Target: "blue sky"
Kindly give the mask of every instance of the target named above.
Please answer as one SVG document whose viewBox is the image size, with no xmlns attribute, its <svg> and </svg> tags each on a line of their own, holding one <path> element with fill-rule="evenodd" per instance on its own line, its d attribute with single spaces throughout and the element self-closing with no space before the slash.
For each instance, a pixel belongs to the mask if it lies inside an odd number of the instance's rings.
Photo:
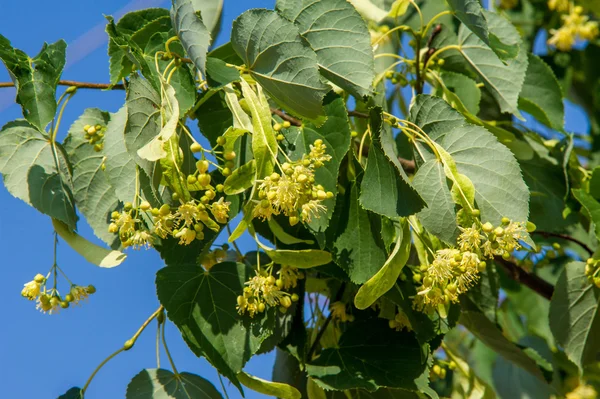
<svg viewBox="0 0 600 399">
<path fill-rule="evenodd" d="M 3 312 L 0 333 L 0 380 L 3 398 L 55 398 L 74 385 L 82 385 L 99 362 L 123 344 L 158 306 L 154 283 L 155 272 L 163 266 L 155 251 L 130 251 L 128 260 L 121 266 L 111 270 L 101 269 L 88 263 L 64 244 L 59 246 L 59 263 L 73 281 L 81 285 L 94 284 L 99 291 L 85 304 L 49 317 L 37 312 L 33 303 L 19 297 L 22 284 L 32 279 L 36 273 L 46 273 L 52 264 L 52 229 L 50 220 L 0 188 L 0 250 L 3 255 L 3 274 L 0 280 L 0 302 L 7 305 Z M 117 16 L 127 2 L 120 0 L 88 1 L 76 0 L 47 1 L 33 0 L 28 2 L 4 1 L 0 18 L 0 33 L 10 39 L 14 45 L 32 55 L 36 54 L 44 41 L 53 42 L 63 37 L 69 44 L 69 64 L 63 75 L 65 79 L 98 82 L 108 82 L 108 62 L 103 14 Z M 142 369 L 156 367 L 154 344 L 156 330 L 152 325 L 139 339 L 134 349 L 118 356 L 96 376 L 86 395 L 88 399 L 122 398 L 130 379 Z M 63 131 L 88 107 L 98 107 L 115 113 L 124 102 L 124 93 L 80 90 L 67 109 L 62 123 Z M 216 372 L 205 360 L 196 358 L 188 349 L 175 328 L 169 323 L 167 337 L 178 369 L 202 375 L 219 387 Z M 232 20 L 247 8 L 261 7 L 272 8 L 275 0 L 225 0 L 221 35 L 216 40 L 217 45 L 228 41 Z M 14 104 L 14 89 L 0 89 L 0 124 L 21 117 L 20 108 Z M 274 355 L 262 355 L 252 360 L 245 369 L 251 374 L 270 379 Z M 568 106 L 566 129 L 583 133 L 588 131 L 585 117 L 576 107 Z M 128 4 L 129 10 L 158 6 L 169 7 L 168 1 L 154 0 L 135 0 Z M 80 222 L 80 232 L 87 237 L 94 236 L 88 226 Z M 236 399 L 240 395 L 234 388 L 228 387 L 229 396 Z M 0 81 L 10 80 L 5 70 L 0 67 Z M 264 397 L 247 390 L 247 398 L 260 398 Z M 166 359 L 163 352 L 162 360 L 165 367 Z"/>
</svg>

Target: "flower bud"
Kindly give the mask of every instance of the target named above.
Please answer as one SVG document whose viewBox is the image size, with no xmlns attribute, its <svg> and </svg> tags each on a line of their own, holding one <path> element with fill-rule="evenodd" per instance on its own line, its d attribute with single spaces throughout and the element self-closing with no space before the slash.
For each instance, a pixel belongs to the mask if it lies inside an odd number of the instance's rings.
<svg viewBox="0 0 600 399">
<path fill-rule="evenodd" d="M 493 226 L 490 222 L 486 222 L 486 223 L 482 225 L 482 229 L 485 233 L 489 233 L 492 232 L 493 228 Z"/>
<path fill-rule="evenodd" d="M 282 129 L 282 125 L 279 123 L 277 123 L 273 125 L 273 130 L 277 132 L 278 132 Z"/>
<path fill-rule="evenodd" d="M 197 179 L 198 183 L 202 186 L 207 186 L 209 185 L 211 181 L 211 177 L 209 174 L 203 173 L 199 175 Z"/>
<path fill-rule="evenodd" d="M 91 285 L 87 285 L 89 286 L 86 288 L 87 293 L 92 294 L 96 293 L 96 289 L 95 286 Z"/>
<path fill-rule="evenodd" d="M 196 162 L 196 167 L 200 174 L 207 172 L 209 168 L 209 163 L 207 160 L 203 159 Z"/>
<path fill-rule="evenodd" d="M 203 148 L 199 143 L 195 142 L 190 145 L 190 149 L 193 153 L 197 153 L 203 150 Z"/>
<path fill-rule="evenodd" d="M 230 152 L 226 152 L 224 155 L 225 160 L 230 161 L 231 161 L 236 158 L 236 153 L 233 151 L 228 151 Z"/>
<path fill-rule="evenodd" d="M 231 175 L 232 173 L 231 169 L 229 167 L 225 167 L 221 172 L 221 174 L 225 177 L 227 177 Z"/>
<path fill-rule="evenodd" d="M 135 341 L 134 342 L 131 338 L 130 340 L 128 340 L 124 343 L 123 348 L 126 351 L 130 350 L 134 345 Z"/>
<path fill-rule="evenodd" d="M 221 136 L 219 137 L 218 137 L 216 141 L 217 141 L 217 144 L 222 146 L 226 144 L 226 140 L 227 141 L 225 137 Z"/>
<path fill-rule="evenodd" d="M 193 175 L 188 175 L 187 178 L 187 184 L 189 185 L 193 185 L 197 182 L 197 178 Z"/>
<path fill-rule="evenodd" d="M 151 204 L 147 201 L 142 201 L 140 205 L 140 209 L 144 211 L 149 211 L 147 210 L 151 209 Z"/>
<path fill-rule="evenodd" d="M 159 212 L 159 214 L 162 216 L 166 216 L 170 214 L 170 207 L 168 204 L 164 204 L 160 207 Z"/>
<path fill-rule="evenodd" d="M 291 127 L 291 123 L 288 121 L 284 121 L 282 124 L 283 128 L 287 128 Z"/>
</svg>

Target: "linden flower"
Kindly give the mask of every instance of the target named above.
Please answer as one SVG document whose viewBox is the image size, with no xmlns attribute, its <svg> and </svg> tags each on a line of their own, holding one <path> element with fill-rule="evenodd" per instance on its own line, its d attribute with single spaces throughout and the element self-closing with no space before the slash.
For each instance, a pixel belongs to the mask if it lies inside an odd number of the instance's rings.
<svg viewBox="0 0 600 399">
<path fill-rule="evenodd" d="M 580 37 L 585 40 L 593 40 L 599 36 L 600 35 L 600 31 L 598 22 L 594 21 L 590 21 L 581 26 L 578 31 Z"/>
<path fill-rule="evenodd" d="M 139 248 L 144 247 L 147 249 L 152 246 L 154 239 L 148 231 L 144 230 L 139 230 L 134 233 L 130 239 L 131 246 L 135 249 L 141 249 Z"/>
<path fill-rule="evenodd" d="M 200 218 L 200 211 L 192 200 L 190 202 L 180 205 L 176 213 L 175 214 L 175 218 L 179 221 L 183 221 L 184 225 L 188 227 L 194 225 Z"/>
<path fill-rule="evenodd" d="M 501 237 L 497 237 L 497 241 L 503 249 L 507 251 L 512 251 L 521 248 L 521 245 L 519 241 L 524 239 L 527 235 L 526 224 L 523 222 L 510 222 L 504 229 L 503 233 L 504 233 Z"/>
<path fill-rule="evenodd" d="M 562 51 L 570 51 L 574 45 L 576 41 L 576 31 L 569 27 L 562 27 L 557 30 L 551 30 L 552 36 L 548 41 L 548 44 L 553 46 Z"/>
<path fill-rule="evenodd" d="M 188 245 L 196 239 L 196 231 L 192 228 L 184 227 L 175 235 L 175 237 L 180 239 L 179 244 L 182 245 Z"/>
<path fill-rule="evenodd" d="M 119 235 L 127 237 L 135 232 L 135 225 L 138 221 L 137 219 L 133 218 L 129 212 L 122 212 L 119 216 L 114 222 L 118 227 L 119 229 Z"/>
<path fill-rule="evenodd" d="M 314 166 L 322 166 L 323 162 L 331 161 L 331 155 L 325 154 L 326 146 L 321 139 L 317 139 L 319 140 L 315 140 L 314 145 L 309 145 L 310 151 L 308 155 L 308 159 L 312 160 L 316 165 Z"/>
<path fill-rule="evenodd" d="M 174 215 L 170 213 L 166 215 L 161 215 L 154 217 L 154 227 L 153 231 L 159 238 L 165 239 L 173 233 L 174 220 Z"/>
<path fill-rule="evenodd" d="M 548 0 L 548 9 L 560 12 L 564 12 L 568 11 L 570 4 L 569 0 Z"/>
<path fill-rule="evenodd" d="M 389 320 L 389 327 L 396 330 L 396 331 L 400 331 L 405 329 L 408 331 L 412 331 L 412 326 L 407 316 L 404 312 L 400 311 L 394 316 L 396 317 L 392 320 Z"/>
<path fill-rule="evenodd" d="M 476 253 L 468 252 L 464 252 L 462 255 L 462 259 L 459 266 L 460 273 L 458 275 L 456 279 L 457 292 L 460 294 L 467 292 L 477 281 L 479 278 L 479 266 L 480 260 Z"/>
<path fill-rule="evenodd" d="M 572 391 L 566 394 L 565 399 L 597 399 L 597 393 L 593 387 L 589 385 L 583 384 L 577 387 Z"/>
<path fill-rule="evenodd" d="M 229 217 L 229 213 L 230 209 L 229 208 L 231 203 L 226 201 L 225 202 L 223 196 L 218 201 L 212 204 L 211 208 L 211 212 L 215 218 L 217 222 L 223 224 L 227 223 Z"/>
<path fill-rule="evenodd" d="M 320 201 L 314 200 L 310 200 L 310 201 L 302 205 L 302 209 L 301 216 L 303 221 L 310 223 L 313 217 L 317 217 L 318 219 L 320 213 L 326 211 L 326 207 L 321 204 L 320 205 Z"/>
<path fill-rule="evenodd" d="M 72 297 L 72 303 L 77 304 L 81 301 L 85 300 L 89 297 L 90 293 L 87 287 L 83 287 L 78 285 L 72 285 L 70 290 L 69 292 Z"/>
<path fill-rule="evenodd" d="M 458 240 L 459 247 L 461 251 L 476 251 L 480 246 L 485 237 L 480 233 L 480 229 L 479 229 L 474 222 L 471 228 L 465 228 L 459 227 L 461 233 Z"/>
<path fill-rule="evenodd" d="M 51 299 L 48 295 L 44 294 L 39 297 L 37 302 L 36 309 L 40 310 L 43 313 L 52 315 L 58 313 L 60 309 L 60 300 L 56 297 L 51 297 Z"/>
<path fill-rule="evenodd" d="M 41 287 L 46 280 L 44 276 L 38 273 L 33 280 L 25 284 L 22 290 L 21 295 L 29 300 L 34 300 L 40 295 Z"/>
<path fill-rule="evenodd" d="M 352 315 L 348 315 L 346 312 L 346 306 L 343 302 L 337 301 L 339 302 L 335 302 L 330 305 L 330 309 L 333 318 L 338 320 L 342 322 L 350 322 L 354 321 L 354 316 Z"/>
<path fill-rule="evenodd" d="M 280 281 L 281 279 L 282 288 L 286 289 L 295 288 L 297 285 L 297 280 L 303 278 L 303 273 L 299 272 L 297 268 L 291 266 L 284 265 L 277 273 L 279 276 Z"/>
</svg>

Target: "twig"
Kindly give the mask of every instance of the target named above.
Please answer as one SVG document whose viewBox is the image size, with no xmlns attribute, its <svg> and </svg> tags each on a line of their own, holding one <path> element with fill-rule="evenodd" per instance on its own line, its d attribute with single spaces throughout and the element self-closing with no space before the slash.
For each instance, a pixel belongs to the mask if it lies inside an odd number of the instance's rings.
<svg viewBox="0 0 600 399">
<path fill-rule="evenodd" d="M 351 111 L 348 111 L 348 116 L 350 116 L 362 118 L 368 119 L 369 117 L 369 115 L 368 114 L 353 110 L 349 110 Z"/>
<path fill-rule="evenodd" d="M 427 43 L 428 50 L 425 55 L 423 61 L 423 65 L 426 66 L 431 56 L 435 53 L 437 49 L 431 46 L 435 38 L 438 36 L 442 29 L 442 25 L 438 24 L 433 30 L 429 39 Z M 426 73 L 426 71 L 423 72 Z"/>
<path fill-rule="evenodd" d="M 57 85 L 68 86 L 72 86 L 83 89 L 100 89 L 123 90 L 125 87 L 121 84 L 116 84 L 111 87 L 111 84 L 99 83 L 81 82 L 69 80 L 60 80 Z M 12 82 L 0 82 L 0 88 L 14 87 L 16 85 Z"/>
<path fill-rule="evenodd" d="M 333 312 L 330 312 L 322 327 L 319 331 L 314 341 L 307 354 L 306 359 L 310 362 L 312 354 L 316 351 L 318 345 L 328 326 L 332 320 L 333 316 Z M 338 291 L 337 292 L 334 300 L 330 301 L 330 305 L 331 304 L 338 301 L 342 298 L 345 288 L 346 284 L 342 283 Z"/>
<path fill-rule="evenodd" d="M 546 238 L 552 237 L 559 238 L 578 244 L 580 246 L 591 256 L 594 254 L 594 251 L 587 245 L 581 241 L 575 238 L 565 234 L 557 233 L 542 231 L 534 231 L 532 234 L 540 235 Z"/>
<path fill-rule="evenodd" d="M 503 267 L 509 277 L 515 281 L 523 284 L 539 294 L 541 296 L 549 300 L 551 299 L 554 291 L 554 286 L 536 275 L 527 272 L 515 264 L 500 257 L 495 257 L 494 259 L 496 263 Z"/>
<path fill-rule="evenodd" d="M 291 125 L 297 126 L 301 126 L 302 122 L 299 120 L 289 115 L 278 109 L 274 108 L 270 108 L 271 113 L 278 115 L 281 118 L 286 121 L 290 122 Z"/>
</svg>

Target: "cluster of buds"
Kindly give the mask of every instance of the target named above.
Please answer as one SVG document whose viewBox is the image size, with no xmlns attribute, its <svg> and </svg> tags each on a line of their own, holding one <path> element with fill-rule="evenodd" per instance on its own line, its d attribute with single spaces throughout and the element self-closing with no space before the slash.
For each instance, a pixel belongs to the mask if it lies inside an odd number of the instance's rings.
<svg viewBox="0 0 600 399">
<path fill-rule="evenodd" d="M 198 263 L 202 265 L 204 269 L 208 271 L 215 265 L 219 263 L 223 262 L 227 260 L 236 259 L 236 256 L 233 256 L 231 252 L 228 253 L 229 245 L 224 243 L 221 247 L 211 251 L 205 254 L 201 254 L 198 259 Z"/>
<path fill-rule="evenodd" d="M 522 259 L 517 259 L 515 263 L 520 267 L 529 272 L 532 271 L 533 267 L 540 268 L 544 267 L 549 265 L 552 260 L 560 256 L 564 256 L 565 252 L 559 243 L 554 242 L 551 247 L 547 246 L 544 247 L 540 246 L 538 248 L 535 252 L 528 252 Z"/>
<path fill-rule="evenodd" d="M 438 359 L 430 370 L 430 377 L 432 380 L 439 379 L 445 379 L 447 375 L 447 369 L 454 370 L 457 366 L 454 361 L 449 361 L 449 362 Z"/>
<path fill-rule="evenodd" d="M 458 296 L 466 292 L 479 280 L 479 275 L 486 267 L 485 259 L 491 259 L 495 256 L 501 256 L 505 259 L 511 258 L 511 252 L 522 247 L 520 241 L 526 238 L 526 224 L 522 222 L 513 222 L 507 218 L 503 218 L 500 226 L 495 227 L 489 222 L 482 225 L 475 222 L 470 228 L 461 228 L 461 233 L 458 239 L 458 248 L 441 249 L 437 251 L 431 264 L 421 266 L 418 273 L 413 276 L 414 280 L 422 283 L 414 302 L 416 308 L 427 313 L 437 310 L 443 315 L 446 313 L 447 307 L 451 302 L 458 302 Z"/>
<path fill-rule="evenodd" d="M 269 307 L 278 307 L 281 312 L 285 313 L 292 303 L 298 301 L 299 297 L 296 293 L 291 294 L 284 290 L 296 287 L 298 279 L 304 278 L 303 274 L 295 268 L 288 266 L 283 266 L 277 274 L 278 278 L 272 275 L 272 266 L 266 270 L 257 269 L 255 276 L 245 283 L 243 294 L 237 297 L 237 309 L 240 314 L 247 314 L 251 317 L 264 312 Z"/>
<path fill-rule="evenodd" d="M 315 170 L 323 166 L 332 156 L 325 154 L 326 146 L 319 138 L 311 145 L 309 154 L 303 156 L 302 160 L 291 163 L 286 162 L 281 165 L 281 173 L 273 173 L 269 176 L 265 177 L 259 187 L 258 196 L 253 212 L 253 216 L 266 220 L 270 219 L 273 215 L 283 214 L 289 217 L 289 224 L 295 226 L 299 221 L 310 222 L 313 217 L 318 218 L 321 212 L 325 211 L 326 207 L 320 203 L 324 200 L 333 197 L 333 192 L 326 192 L 322 185 L 315 184 Z"/>
<path fill-rule="evenodd" d="M 202 158 L 196 162 L 197 171 L 187 177 L 187 180 L 190 191 L 196 191 L 198 188 L 203 189 L 210 187 L 210 175 L 208 174 L 209 164 L 204 155 L 205 150 L 199 143 L 195 142 L 190 146 L 190 150 L 194 153 L 202 153 Z M 219 169 L 221 173 L 225 178 L 231 175 L 235 167 L 234 161 L 237 155 L 232 149 L 226 147 L 227 141 L 227 137 L 221 136 L 216 139 L 216 144 L 214 148 L 223 147 L 222 157 L 217 156 L 217 158 L 223 161 L 224 167 Z"/>
<path fill-rule="evenodd" d="M 598 22 L 594 21 L 589 21 L 589 17 L 583 14 L 583 7 L 570 5 L 570 12 L 562 16 L 563 25 L 558 29 L 549 31 L 552 35 L 548 40 L 548 44 L 553 46 L 562 51 L 570 51 L 578 39 L 583 40 L 593 40 L 599 36 L 600 32 Z"/>
<path fill-rule="evenodd" d="M 353 315 L 347 313 L 346 309 L 347 305 L 343 301 L 332 302 L 329 309 L 332 315 L 332 319 L 342 323 L 349 322 L 353 322 L 355 318 Z"/>
<path fill-rule="evenodd" d="M 94 151 L 99 152 L 103 150 L 104 144 L 104 137 L 106 130 L 106 126 L 99 125 L 94 125 L 94 126 L 86 124 L 83 128 L 84 134 L 84 139 L 91 145 L 93 145 Z"/>
<path fill-rule="evenodd" d="M 276 137 L 277 141 L 282 142 L 285 138 L 285 136 L 281 133 L 282 129 L 286 129 L 290 128 L 291 124 L 289 121 L 284 121 L 281 123 L 275 123 L 273 126 L 273 130 L 277 133 Z"/>
<path fill-rule="evenodd" d="M 408 84 L 408 80 L 406 79 L 405 75 L 399 72 L 397 72 L 389 70 L 385 74 L 385 78 L 389 80 L 393 85 L 399 84 L 403 87 L 407 85 Z"/>
<path fill-rule="evenodd" d="M 598 288 L 600 288 L 600 260 L 595 259 L 593 258 L 589 258 L 586 263 L 585 270 L 585 274 L 589 281 L 593 284 Z"/>
<path fill-rule="evenodd" d="M 36 306 L 42 313 L 53 314 L 58 313 L 60 309 L 70 308 L 70 304 L 78 304 L 96 291 L 95 287 L 92 285 L 85 287 L 72 284 L 68 293 L 63 298 L 56 288 L 46 288 L 47 278 L 40 274 L 37 274 L 32 281 L 25 284 L 22 290 L 21 295 L 25 298 L 31 301 L 36 301 Z"/>
<path fill-rule="evenodd" d="M 399 308 L 393 320 L 389 320 L 389 327 L 398 331 L 404 330 L 409 331 L 413 330 L 412 326 L 406 314 Z"/>
</svg>

